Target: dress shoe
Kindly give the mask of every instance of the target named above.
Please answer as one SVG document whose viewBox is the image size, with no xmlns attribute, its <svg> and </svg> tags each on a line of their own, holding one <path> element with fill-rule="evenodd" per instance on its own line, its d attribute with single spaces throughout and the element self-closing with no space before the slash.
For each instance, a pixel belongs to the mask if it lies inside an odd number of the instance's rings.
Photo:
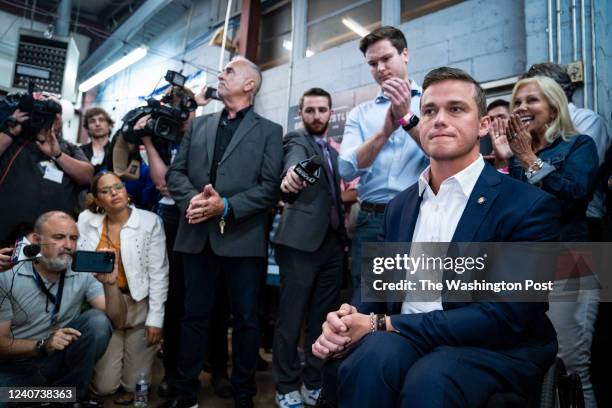
<svg viewBox="0 0 612 408">
<path fill-rule="evenodd" d="M 237 408 L 254 408 L 252 397 L 247 395 L 239 395 L 234 398 L 234 407 Z"/>
<path fill-rule="evenodd" d="M 223 398 L 231 398 L 234 394 L 232 385 L 227 376 L 217 375 L 212 375 L 211 379 L 211 383 L 214 392 L 218 397 Z"/>
<path fill-rule="evenodd" d="M 159 397 L 166 399 L 173 398 L 176 396 L 176 390 L 173 384 L 165 378 L 164 378 L 160 384 L 157 389 L 157 393 Z"/>
</svg>

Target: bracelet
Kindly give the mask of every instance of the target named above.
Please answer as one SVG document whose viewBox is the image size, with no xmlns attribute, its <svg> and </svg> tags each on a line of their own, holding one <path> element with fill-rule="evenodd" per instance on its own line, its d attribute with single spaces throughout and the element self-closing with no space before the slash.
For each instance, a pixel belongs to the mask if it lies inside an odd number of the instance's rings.
<svg viewBox="0 0 612 408">
<path fill-rule="evenodd" d="M 377 314 L 376 317 L 376 330 L 379 331 L 387 331 L 386 320 L 386 315 L 384 314 Z"/>
<path fill-rule="evenodd" d="M 222 218 L 225 218 L 227 215 L 229 211 L 229 202 L 227 198 L 223 197 L 224 207 Z"/>
<path fill-rule="evenodd" d="M 538 171 L 542 169 L 544 163 L 541 158 L 537 158 L 534 162 L 534 163 L 530 165 L 526 172 L 526 176 L 529 178 L 534 176 Z"/>
<path fill-rule="evenodd" d="M 413 114 L 410 110 L 406 115 L 398 120 L 399 124 L 399 125 L 404 126 L 408 125 L 410 119 L 413 115 Z"/>
<path fill-rule="evenodd" d="M 59 154 L 55 156 L 51 156 L 51 160 L 56 161 L 63 155 L 63 153 L 61 150 Z"/>
<path fill-rule="evenodd" d="M 409 131 L 413 128 L 418 125 L 419 121 L 419 117 L 414 114 L 415 113 L 409 112 L 408 113 L 408 114 L 400 119 L 399 123 L 405 131 Z"/>
<path fill-rule="evenodd" d="M 376 318 L 374 313 L 372 311 L 370 314 L 370 331 L 371 333 L 375 332 L 377 327 L 376 324 Z"/>
<path fill-rule="evenodd" d="M 0 130 L 0 133 L 2 133 L 6 135 L 11 139 L 14 141 L 16 139 L 17 135 L 13 134 L 10 130 L 6 129 L 2 130 Z"/>
</svg>

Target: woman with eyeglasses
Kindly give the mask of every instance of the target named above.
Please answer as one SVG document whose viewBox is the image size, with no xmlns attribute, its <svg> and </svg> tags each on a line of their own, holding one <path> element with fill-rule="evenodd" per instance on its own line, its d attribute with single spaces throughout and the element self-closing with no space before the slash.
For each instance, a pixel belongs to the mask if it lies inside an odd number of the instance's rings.
<svg viewBox="0 0 612 408">
<path fill-rule="evenodd" d="M 96 175 L 91 185 L 88 209 L 79 215 L 78 224 L 80 235 L 78 244 L 79 250 L 93 250 L 110 249 L 115 251 L 119 269 L 117 284 L 123 293 L 127 306 L 126 323 L 124 327 L 116 327 L 105 354 L 97 363 L 92 384 L 94 391 L 100 395 L 114 394 L 121 386 L 123 393 L 115 400 L 116 404 L 127 405 L 133 402 L 135 385 L 140 374 L 144 372 L 150 378 L 151 369 L 161 338 L 168 284 L 168 263 L 165 244 L 165 236 L 161 219 L 153 213 L 131 206 L 127 192 L 120 178 L 112 172 Z"/>
<path fill-rule="evenodd" d="M 534 185 L 557 197 L 561 207 L 561 242 L 579 242 L 590 241 L 586 218 L 586 210 L 596 185 L 599 162 L 595 143 L 589 135 L 579 135 L 570 118 L 567 99 L 561 87 L 551 78 L 540 76 L 518 80 L 513 90 L 511 104 L 512 115 L 507 124 L 497 119 L 492 124 L 492 142 L 497 156 L 509 161 L 510 176 Z M 559 355 L 563 360 L 569 372 L 577 372 L 581 379 L 587 408 L 595 408 L 596 404 L 590 379 L 590 353 L 593 331 L 598 309 L 599 293 L 594 289 L 583 290 L 590 276 L 557 280 L 551 294 L 548 314 L 557 332 Z M 568 287 L 583 289 L 568 291 Z"/>
</svg>

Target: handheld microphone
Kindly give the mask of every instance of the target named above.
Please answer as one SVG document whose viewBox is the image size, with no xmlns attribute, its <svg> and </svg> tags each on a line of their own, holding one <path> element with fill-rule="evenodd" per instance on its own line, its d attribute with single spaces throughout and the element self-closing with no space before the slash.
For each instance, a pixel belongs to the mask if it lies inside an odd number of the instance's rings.
<svg viewBox="0 0 612 408">
<path fill-rule="evenodd" d="M 22 261 L 32 260 L 40 256 L 41 246 L 40 244 L 31 244 L 26 237 L 22 237 L 15 242 L 15 248 L 11 258 L 11 264 L 15 265 L 16 264 Z"/>
<path fill-rule="evenodd" d="M 23 253 L 26 257 L 31 258 L 35 257 L 39 254 L 41 250 L 41 246 L 37 244 L 31 244 L 23 247 Z"/>
<path fill-rule="evenodd" d="M 294 167 L 294 171 L 302 180 L 306 181 L 307 184 L 312 185 L 318 181 L 320 176 L 320 169 L 323 164 L 322 160 L 319 155 L 314 155 L 308 159 L 304 160 L 300 162 Z M 291 203 L 295 202 L 299 195 L 299 193 L 287 193 L 285 202 Z"/>
</svg>

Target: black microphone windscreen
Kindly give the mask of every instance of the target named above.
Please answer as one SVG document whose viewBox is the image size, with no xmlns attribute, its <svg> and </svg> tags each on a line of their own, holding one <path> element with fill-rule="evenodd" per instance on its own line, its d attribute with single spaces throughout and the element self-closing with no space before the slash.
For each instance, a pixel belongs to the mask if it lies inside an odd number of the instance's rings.
<svg viewBox="0 0 612 408">
<path fill-rule="evenodd" d="M 313 173 L 323 165 L 323 162 L 319 155 L 315 155 L 310 158 L 307 162 L 305 167 L 308 172 L 312 174 Z"/>
<path fill-rule="evenodd" d="M 29 244 L 31 245 L 27 245 L 23 248 L 23 252 L 26 257 L 31 258 L 36 256 L 40 253 L 41 249 L 40 245 L 36 244 Z"/>
</svg>

